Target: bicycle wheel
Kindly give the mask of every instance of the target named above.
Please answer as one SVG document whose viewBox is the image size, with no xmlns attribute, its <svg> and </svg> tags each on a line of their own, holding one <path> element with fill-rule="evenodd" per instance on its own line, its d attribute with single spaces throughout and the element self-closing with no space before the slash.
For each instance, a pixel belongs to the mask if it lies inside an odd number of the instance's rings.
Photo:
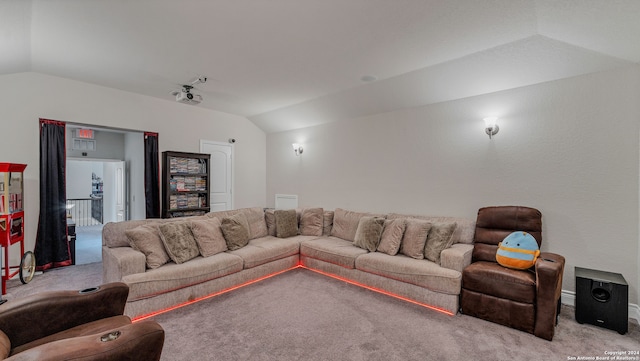
<svg viewBox="0 0 640 361">
<path fill-rule="evenodd" d="M 20 263 L 19 276 L 22 283 L 25 284 L 29 283 L 32 279 L 35 273 L 36 263 L 35 255 L 30 250 L 24 253 Z"/>
</svg>

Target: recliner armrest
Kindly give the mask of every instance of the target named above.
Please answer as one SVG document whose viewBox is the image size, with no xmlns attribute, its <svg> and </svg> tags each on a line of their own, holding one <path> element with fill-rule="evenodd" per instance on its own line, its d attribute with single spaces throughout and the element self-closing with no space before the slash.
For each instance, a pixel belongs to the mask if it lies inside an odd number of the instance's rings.
<svg viewBox="0 0 640 361">
<path fill-rule="evenodd" d="M 164 330 L 156 321 L 145 321 L 127 325 L 97 334 L 66 339 L 48 343 L 22 352 L 9 357 L 7 361 L 28 360 L 51 361 L 58 360 L 85 360 L 156 361 L 160 359 L 164 341 Z"/>
<path fill-rule="evenodd" d="M 561 295 L 563 274 L 564 270 L 565 260 L 563 256 L 554 253 L 542 252 L 536 262 L 535 267 L 537 292 L 536 301 L 536 322 L 534 332 L 536 336 L 549 340 L 553 338 L 556 321 L 556 317 L 558 310 L 558 301 Z"/>
<path fill-rule="evenodd" d="M 123 314 L 129 290 L 127 284 L 116 282 L 102 285 L 98 287 L 81 291 L 55 291 L 45 292 L 6 302 L 0 306 L 0 329 L 7 335 L 11 342 L 12 348 L 88 322 Z"/>
</svg>

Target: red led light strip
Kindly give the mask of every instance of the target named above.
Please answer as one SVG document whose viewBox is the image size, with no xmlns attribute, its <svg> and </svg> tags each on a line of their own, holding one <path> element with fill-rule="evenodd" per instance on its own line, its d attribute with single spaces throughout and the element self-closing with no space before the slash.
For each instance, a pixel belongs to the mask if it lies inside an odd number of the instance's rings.
<svg viewBox="0 0 640 361">
<path fill-rule="evenodd" d="M 455 314 L 445 309 L 423 303 L 401 296 L 387 291 L 373 287 L 339 276 L 321 271 L 314 269 L 309 268 L 303 265 L 297 266 L 320 274 L 357 286 L 379 293 L 389 296 L 417 305 L 433 310 L 452 316 Z"/>
<path fill-rule="evenodd" d="M 297 268 L 301 266 L 299 265 L 293 267 L 258 278 L 254 280 L 243 283 L 211 294 L 198 298 L 175 305 L 167 308 L 144 315 L 135 317 L 131 321 L 135 322 L 147 319 L 157 315 L 161 314 L 207 299 L 247 286 L 272 277 Z"/>
<path fill-rule="evenodd" d="M 454 316 L 454 313 L 441 308 L 416 301 L 387 291 L 373 287 L 339 276 L 314 269 L 309 268 L 300 263 L 298 265 L 282 271 L 270 274 L 242 284 L 189 301 L 184 302 L 155 312 L 133 318 L 131 322 L 136 322 L 150 318 L 194 303 L 220 295 L 258 282 L 297 268 L 301 268 L 312 271 L 325 276 L 329 277 L 385 295 L 439 312 L 446 314 L 450 316 Z"/>
</svg>

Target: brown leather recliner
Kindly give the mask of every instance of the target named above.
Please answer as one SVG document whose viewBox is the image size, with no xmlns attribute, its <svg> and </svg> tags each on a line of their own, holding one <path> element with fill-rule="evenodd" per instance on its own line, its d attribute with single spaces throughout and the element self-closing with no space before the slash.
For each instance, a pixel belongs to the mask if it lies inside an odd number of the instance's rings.
<svg viewBox="0 0 640 361">
<path fill-rule="evenodd" d="M 532 208 L 515 206 L 483 207 L 478 212 L 472 257 L 472 263 L 464 269 L 462 276 L 462 286 L 460 301 L 462 313 L 528 332 L 547 340 L 552 340 L 560 309 L 560 300 L 565 257 L 552 253 L 541 252 L 534 266 L 526 270 L 517 270 L 504 267 L 497 263 L 496 256 L 498 245 L 506 236 L 515 231 L 525 231 L 531 234 L 540 246 L 542 242 L 542 219 L 540 211 Z"/>
<path fill-rule="evenodd" d="M 37 294 L 20 299 L 8 301 L 0 306 L 0 360 L 120 360 L 159 360 L 164 342 L 164 331 L 160 325 L 153 321 L 146 321 L 134 323 L 123 313 L 129 289 L 125 283 L 115 282 L 80 291 L 53 291 Z"/>
</svg>

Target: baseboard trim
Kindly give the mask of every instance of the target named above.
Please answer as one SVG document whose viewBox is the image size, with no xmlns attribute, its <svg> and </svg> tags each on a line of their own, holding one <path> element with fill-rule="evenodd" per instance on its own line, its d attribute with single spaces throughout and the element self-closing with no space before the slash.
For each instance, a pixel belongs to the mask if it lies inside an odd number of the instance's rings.
<svg viewBox="0 0 640 361">
<path fill-rule="evenodd" d="M 570 306 L 575 307 L 575 292 L 571 291 L 563 290 L 561 296 L 561 303 Z M 628 308 L 628 315 L 630 319 L 636 320 L 636 322 L 640 324 L 640 306 L 636 304 L 629 303 Z"/>
</svg>

